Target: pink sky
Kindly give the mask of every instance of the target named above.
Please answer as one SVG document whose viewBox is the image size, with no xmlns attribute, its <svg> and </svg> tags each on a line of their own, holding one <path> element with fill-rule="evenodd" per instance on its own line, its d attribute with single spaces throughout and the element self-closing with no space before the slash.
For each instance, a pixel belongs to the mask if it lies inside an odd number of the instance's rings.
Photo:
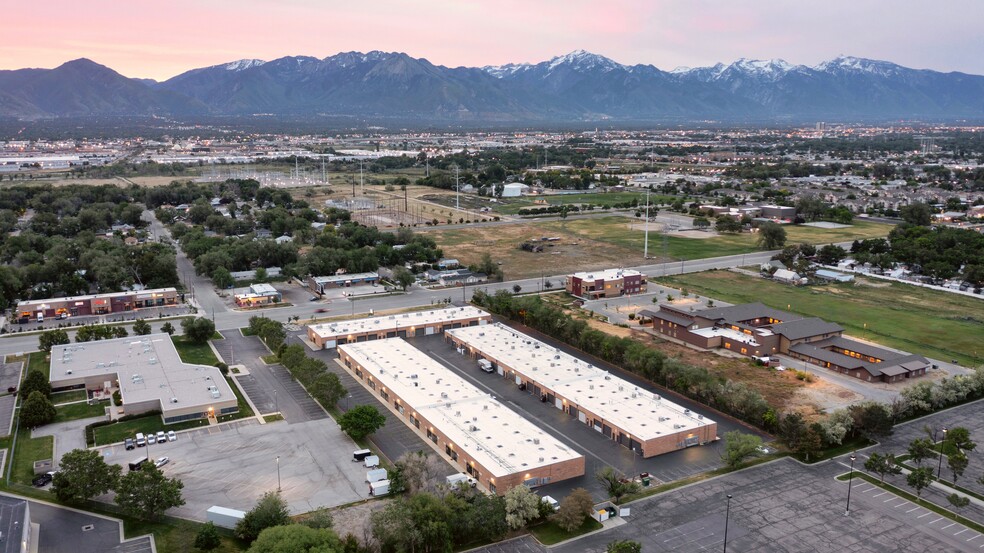
<svg viewBox="0 0 984 553">
<path fill-rule="evenodd" d="M 983 0 L 948 0 L 931 4 L 912 0 L 826 0 L 822 2 L 796 2 L 788 0 L 456 0 L 376 0 L 359 2 L 328 0 L 179 0 L 148 2 L 42 0 L 10 2 L 4 11 L 5 28 L 0 41 L 0 68 L 51 67 L 84 56 L 131 77 L 165 79 L 190 69 L 246 58 L 273 59 L 289 55 L 329 56 L 342 51 L 400 51 L 447 66 L 537 62 L 581 48 L 627 64 L 650 63 L 662 69 L 730 62 L 737 58 L 782 58 L 792 63 L 814 64 L 841 54 L 887 60 L 913 67 L 984 74 L 984 60 L 979 23 L 984 12 Z"/>
</svg>

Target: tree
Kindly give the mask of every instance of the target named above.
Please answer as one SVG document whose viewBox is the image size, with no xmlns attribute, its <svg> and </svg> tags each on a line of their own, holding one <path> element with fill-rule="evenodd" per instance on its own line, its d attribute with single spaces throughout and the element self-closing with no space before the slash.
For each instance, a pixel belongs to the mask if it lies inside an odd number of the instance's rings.
<svg viewBox="0 0 984 553">
<path fill-rule="evenodd" d="M 212 337 L 215 332 L 215 325 L 211 320 L 203 317 L 195 317 L 197 318 L 184 319 L 181 324 L 185 335 L 188 340 L 193 343 L 202 344 L 206 343 Z"/>
<path fill-rule="evenodd" d="M 537 518 L 540 512 L 539 508 L 542 500 L 526 486 L 520 485 L 512 488 L 505 494 L 505 519 L 508 526 L 511 530 L 517 530 L 524 527 L 527 523 Z"/>
<path fill-rule="evenodd" d="M 583 488 L 576 488 L 561 501 L 558 511 L 551 518 L 560 528 L 568 532 L 572 532 L 581 526 L 586 518 L 592 511 L 594 503 L 588 491 Z"/>
<path fill-rule="evenodd" d="M 543 284 L 544 289 L 548 290 L 552 289 L 554 285 L 552 281 L 550 280 L 545 280 Z"/>
<path fill-rule="evenodd" d="M 150 324 L 143 319 L 137 319 L 133 325 L 133 329 L 134 335 L 149 335 L 152 331 Z"/>
<path fill-rule="evenodd" d="M 756 454 L 762 444 L 762 440 L 759 436 L 742 432 L 737 430 L 725 433 L 724 438 L 724 451 L 720 456 L 729 468 L 735 468 L 741 464 L 744 460 Z"/>
<path fill-rule="evenodd" d="M 878 474 L 882 483 L 884 481 L 885 475 L 889 474 L 894 475 L 901 474 L 902 469 L 897 463 L 893 454 L 880 454 L 874 451 L 864 463 L 865 470 Z"/>
<path fill-rule="evenodd" d="M 953 475 L 953 484 L 957 482 L 958 477 L 962 476 L 969 463 L 968 457 L 964 453 L 958 452 L 948 456 L 947 459 L 948 465 Z"/>
<path fill-rule="evenodd" d="M 169 335 L 173 335 L 176 330 L 172 324 L 171 322 L 166 322 L 161 326 L 161 331 L 166 333 Z"/>
<path fill-rule="evenodd" d="M 248 542 L 254 542 L 263 530 L 271 527 L 289 525 L 291 521 L 286 501 L 281 496 L 279 492 L 270 491 L 265 493 L 251 510 L 247 512 L 242 520 L 237 523 L 235 530 L 237 537 Z"/>
<path fill-rule="evenodd" d="M 954 427 L 947 432 L 946 437 L 946 441 L 952 444 L 960 450 L 965 451 L 971 451 L 977 446 L 971 439 L 969 429 L 962 427 Z"/>
<path fill-rule="evenodd" d="M 394 281 L 405 291 L 408 287 L 414 283 L 415 279 L 414 275 L 410 271 L 403 267 L 398 267 L 394 270 L 393 275 Z"/>
<path fill-rule="evenodd" d="M 891 413 L 886 405 L 876 402 L 868 401 L 859 404 L 851 405 L 848 409 L 854 421 L 854 429 L 863 436 L 868 437 L 886 436 L 892 433 L 892 422 Z"/>
<path fill-rule="evenodd" d="M 693 227 L 701 230 L 709 228 L 711 226 L 711 222 L 704 216 L 694 218 L 692 223 Z"/>
<path fill-rule="evenodd" d="M 902 207 L 899 212 L 901 218 L 908 224 L 919 226 L 929 226 L 932 222 L 932 209 L 927 204 L 920 202 L 916 202 Z"/>
<path fill-rule="evenodd" d="M 818 252 L 818 262 L 825 265 L 835 265 L 845 258 L 847 256 L 847 252 L 839 246 L 833 244 L 829 244 L 820 248 Z"/>
<path fill-rule="evenodd" d="M 289 524 L 266 528 L 260 533 L 246 553 L 340 553 L 344 551 L 342 544 L 335 532 L 329 529 L 316 529 L 300 524 Z"/>
<path fill-rule="evenodd" d="M 778 224 L 770 222 L 762 225 L 759 229 L 759 234 L 758 243 L 759 247 L 765 250 L 773 250 L 780 249 L 786 244 L 786 231 Z"/>
<path fill-rule="evenodd" d="M 518 294 L 522 289 L 521 285 L 517 284 L 513 285 L 512 289 L 514 293 Z"/>
<path fill-rule="evenodd" d="M 796 447 L 796 453 L 803 457 L 805 461 L 809 461 L 811 456 L 817 454 L 822 448 L 822 435 L 812 424 L 803 434 Z"/>
<path fill-rule="evenodd" d="M 727 215 L 719 215 L 715 221 L 715 228 L 718 232 L 727 233 L 739 233 L 742 229 L 742 223 L 734 218 Z"/>
<path fill-rule="evenodd" d="M 71 343 L 67 333 L 65 329 L 53 329 L 55 330 L 44 331 L 39 337 L 39 349 L 46 353 L 50 353 L 52 346 L 57 345 L 61 345 Z"/>
<path fill-rule="evenodd" d="M 597 472 L 595 476 L 597 481 L 601 484 L 608 494 L 613 499 L 614 503 L 618 504 L 622 497 L 638 492 L 640 488 L 638 483 L 627 479 L 625 475 L 610 466 L 606 466 Z"/>
<path fill-rule="evenodd" d="M 218 548 L 221 544 L 221 539 L 213 522 L 210 521 L 203 525 L 197 534 L 194 543 L 195 548 L 204 551 L 210 551 Z"/>
<path fill-rule="evenodd" d="M 917 438 L 911 442 L 908 448 L 908 453 L 911 459 L 917 466 L 922 464 L 922 461 L 934 455 L 935 445 L 929 438 Z"/>
<path fill-rule="evenodd" d="M 76 503 L 81 503 L 93 497 L 104 494 L 115 488 L 120 477 L 121 469 L 119 465 L 106 463 L 100 453 L 94 450 L 76 449 L 65 454 L 59 464 L 59 470 L 53 477 L 52 490 L 59 500 Z"/>
<path fill-rule="evenodd" d="M 396 492 L 405 491 L 412 494 L 424 489 L 427 485 L 438 477 L 446 468 L 446 464 L 435 455 L 421 451 L 413 451 L 404 454 L 394 462 L 394 469 L 390 477 L 392 489 Z"/>
<path fill-rule="evenodd" d="M 334 521 L 330 510 L 324 507 L 321 507 L 309 513 L 300 523 L 304 525 L 316 529 L 333 529 Z"/>
<path fill-rule="evenodd" d="M 146 462 L 141 470 L 129 472 L 120 479 L 116 491 L 116 503 L 129 515 L 144 519 L 156 519 L 168 509 L 186 504 L 181 494 L 184 484 L 176 478 L 166 478 L 158 468 Z"/>
<path fill-rule="evenodd" d="M 49 399 L 42 394 L 44 393 L 37 391 L 33 391 L 23 403 L 21 407 L 20 416 L 20 423 L 27 428 L 35 428 L 49 423 L 53 421 L 57 414 L 56 409 Z"/>
<path fill-rule="evenodd" d="M 211 279 L 213 283 L 217 288 L 222 289 L 231 288 L 236 283 L 230 272 L 227 268 L 221 266 L 214 269 L 211 274 Z"/>
<path fill-rule="evenodd" d="M 951 493 L 947 498 L 950 504 L 958 508 L 966 507 L 970 502 L 969 498 L 965 496 L 961 496 L 956 493 Z"/>
<path fill-rule="evenodd" d="M 373 433 L 384 426 L 386 419 L 384 415 L 378 411 L 377 407 L 370 405 L 359 405 L 343 414 L 338 420 L 340 427 L 355 440 L 360 440 Z"/>
<path fill-rule="evenodd" d="M 329 372 L 324 372 L 316 377 L 308 388 L 309 392 L 327 409 L 333 408 L 337 404 L 338 400 L 345 396 L 347 391 L 336 374 Z"/>
<path fill-rule="evenodd" d="M 372 513 L 371 518 L 372 533 L 381 547 L 382 551 L 400 551 L 404 552 L 423 551 L 451 551 L 452 543 L 452 529 L 455 513 L 444 501 L 429 493 L 419 493 L 412 496 L 398 498 L 383 509 Z"/>
<path fill-rule="evenodd" d="M 51 386 L 48 377 L 42 372 L 35 369 L 28 372 L 22 385 L 20 390 L 21 396 L 30 396 L 32 392 L 38 391 L 46 398 L 50 396 L 51 392 Z"/>
<path fill-rule="evenodd" d="M 642 553 L 642 545 L 641 543 L 629 540 L 616 540 L 608 544 L 606 548 L 606 553 Z"/>
<path fill-rule="evenodd" d="M 921 497 L 921 491 L 931 483 L 933 476 L 933 472 L 931 468 L 926 467 L 922 467 L 913 470 L 907 475 L 906 480 L 909 486 L 913 487 L 917 493 L 917 497 Z"/>
</svg>

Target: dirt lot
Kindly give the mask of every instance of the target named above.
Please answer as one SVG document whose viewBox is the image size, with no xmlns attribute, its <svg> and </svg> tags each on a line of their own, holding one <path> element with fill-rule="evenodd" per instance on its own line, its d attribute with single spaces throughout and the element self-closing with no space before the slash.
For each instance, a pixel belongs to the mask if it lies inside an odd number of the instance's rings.
<svg viewBox="0 0 984 553">
<path fill-rule="evenodd" d="M 417 231 L 432 236 L 443 249 L 446 255 L 456 257 L 466 265 L 479 261 L 483 253 L 490 253 L 495 261 L 499 262 L 507 279 L 515 279 L 539 276 L 542 268 L 553 274 L 572 272 L 608 267 L 619 266 L 632 254 L 618 247 L 595 240 L 546 230 L 534 225 L 521 223 L 452 230 L 431 230 L 417 227 Z M 541 238 L 546 235 L 562 237 L 559 241 L 547 243 L 543 252 L 533 253 L 518 249 L 524 241 Z"/>
</svg>

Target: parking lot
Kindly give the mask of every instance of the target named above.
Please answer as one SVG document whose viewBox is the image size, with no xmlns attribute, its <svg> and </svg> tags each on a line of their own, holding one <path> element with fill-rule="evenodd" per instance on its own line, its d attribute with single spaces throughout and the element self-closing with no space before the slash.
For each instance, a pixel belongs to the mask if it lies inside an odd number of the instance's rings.
<svg viewBox="0 0 984 553">
<path fill-rule="evenodd" d="M 183 495 L 187 504 L 167 512 L 176 516 L 204 521 L 206 509 L 215 505 L 246 511 L 253 507 L 262 494 L 280 488 L 292 514 L 307 512 L 323 506 L 335 506 L 367 498 L 368 487 L 365 483 L 365 467 L 352 461 L 352 451 L 360 448 L 330 420 L 312 421 L 290 425 L 283 422 L 261 425 L 254 418 L 177 433 L 177 440 L 127 451 L 122 444 L 101 448 L 106 461 L 121 465 L 126 473 L 128 463 L 145 455 L 153 459 L 166 456 L 171 460 L 162 469 L 166 476 L 179 478 L 184 484 Z"/>
</svg>

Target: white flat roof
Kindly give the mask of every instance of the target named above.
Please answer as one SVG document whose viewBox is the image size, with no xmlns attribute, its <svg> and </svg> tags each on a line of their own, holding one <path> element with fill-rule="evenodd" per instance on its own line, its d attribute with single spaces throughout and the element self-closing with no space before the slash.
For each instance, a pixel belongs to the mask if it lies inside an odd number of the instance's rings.
<svg viewBox="0 0 984 553">
<path fill-rule="evenodd" d="M 401 398 L 405 409 L 418 413 L 458 447 L 498 477 L 519 473 L 539 467 L 583 457 L 498 401 L 469 383 L 455 373 L 400 338 L 380 340 L 342 345 L 338 348 L 348 354 L 384 389 Z"/>
<path fill-rule="evenodd" d="M 137 291 L 128 291 L 89 295 L 62 297 L 46 299 L 22 301 L 18 303 L 18 308 L 25 306 L 32 306 L 50 303 L 51 302 L 88 301 L 95 299 L 100 299 L 124 296 L 139 296 L 147 298 L 154 297 L 155 294 L 163 294 L 171 292 L 176 293 L 176 289 L 172 287 L 167 288 L 148 289 Z"/>
<path fill-rule="evenodd" d="M 315 282 L 320 284 L 338 282 L 343 282 L 355 280 L 364 280 L 370 278 L 378 279 L 379 275 L 375 272 L 365 272 L 363 273 L 341 274 L 340 275 L 322 276 L 312 277 Z"/>
<path fill-rule="evenodd" d="M 470 306 L 465 306 L 412 312 L 392 315 L 309 325 L 310 329 L 324 340 L 329 340 L 353 334 L 358 334 L 370 331 L 387 331 L 433 325 L 439 323 L 448 323 L 460 320 L 483 317 L 491 320 L 491 316 L 483 310 Z"/>
<path fill-rule="evenodd" d="M 160 400 L 162 411 L 166 419 L 169 411 L 185 410 L 194 406 L 208 407 L 230 401 L 236 402 L 236 397 L 218 368 L 210 366 L 187 364 L 182 361 L 169 335 L 164 333 L 150 335 L 53 346 L 51 352 L 50 381 L 54 387 L 65 381 L 104 376 L 106 380 L 118 380 L 124 404 Z"/>
<path fill-rule="evenodd" d="M 636 438 L 643 440 L 694 429 L 715 422 L 649 391 L 641 388 L 621 378 L 506 326 L 497 324 L 455 329 L 446 332 L 481 352 L 497 360 L 522 375 L 551 389 L 560 397 L 579 405 Z"/>
<path fill-rule="evenodd" d="M 596 271 L 591 271 L 574 273 L 572 277 L 582 280 L 596 280 L 600 279 L 606 281 L 620 279 L 626 276 L 632 276 L 643 275 L 639 271 L 628 269 L 606 269 L 608 270 Z"/>
<path fill-rule="evenodd" d="M 690 331 L 693 333 L 708 338 L 718 336 L 731 339 L 743 343 L 753 346 L 761 345 L 755 340 L 753 335 L 749 335 L 742 332 L 736 331 L 730 328 L 716 327 L 709 327 Z M 760 335 L 765 336 L 772 335 L 771 331 L 766 332 L 761 332 Z"/>
<path fill-rule="evenodd" d="M 257 284 L 252 284 L 250 287 L 253 293 L 261 295 L 275 295 L 280 293 L 272 285 L 265 283 L 259 283 Z"/>
</svg>

